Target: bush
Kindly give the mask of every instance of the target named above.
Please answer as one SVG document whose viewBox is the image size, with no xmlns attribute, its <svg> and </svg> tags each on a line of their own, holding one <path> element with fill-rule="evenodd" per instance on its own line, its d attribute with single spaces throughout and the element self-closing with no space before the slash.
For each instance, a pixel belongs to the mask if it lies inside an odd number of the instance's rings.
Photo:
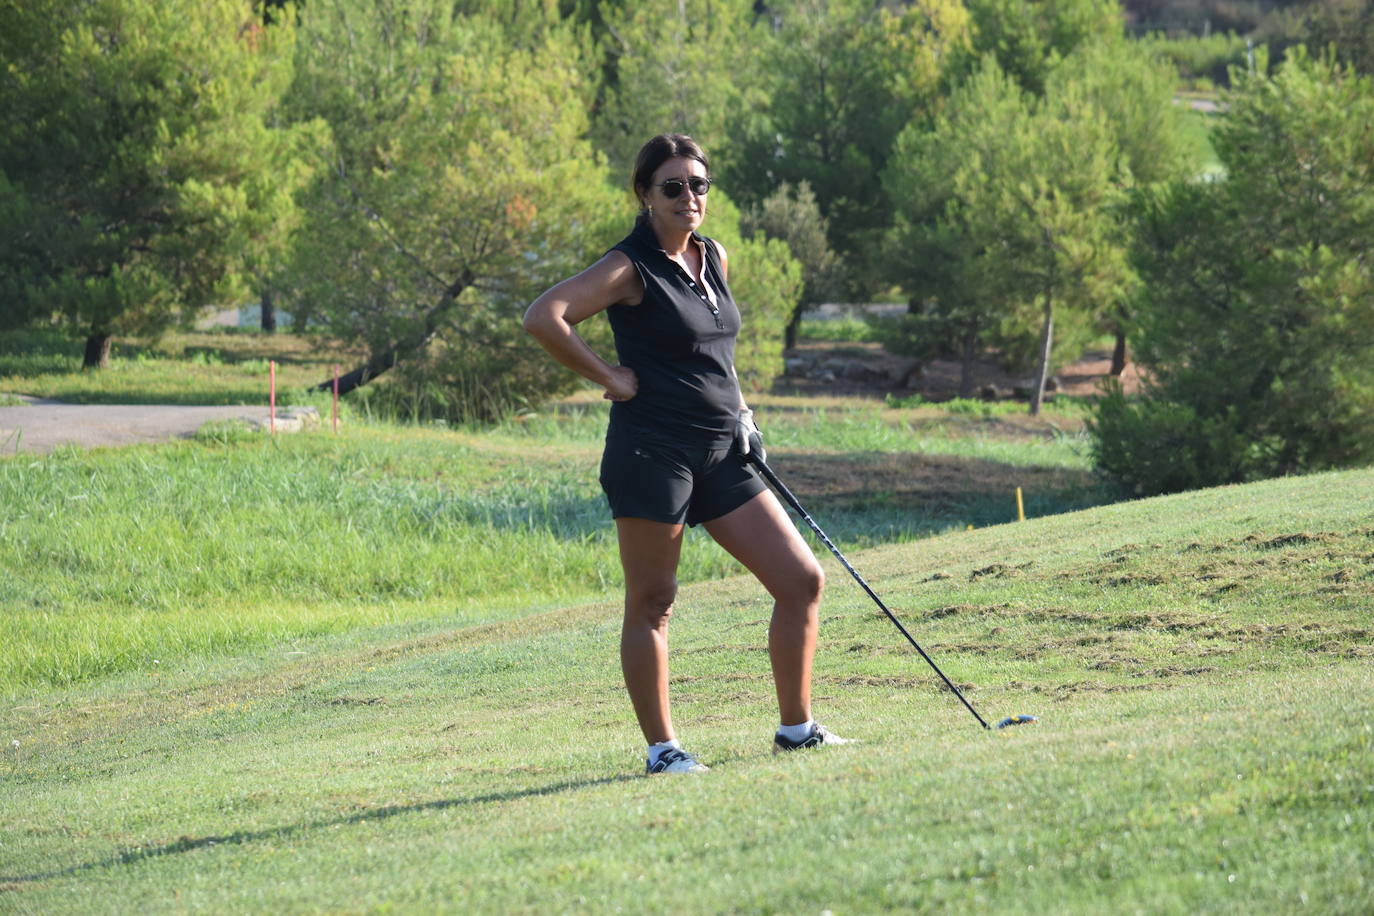
<svg viewBox="0 0 1374 916">
<path fill-rule="evenodd" d="M 1176 184 L 1139 196 L 1140 243 L 1135 260 L 1144 281 L 1134 342 L 1137 361 L 1151 382 L 1141 401 L 1132 403 L 1117 394 L 1100 401 L 1093 424 L 1099 467 L 1141 494 L 1366 464 L 1374 457 L 1374 278 L 1367 267 L 1374 258 L 1374 190 L 1367 177 L 1374 154 L 1374 82 L 1327 62 L 1311 62 L 1299 50 L 1275 76 L 1245 76 L 1216 132 L 1216 147 L 1228 177 L 1224 181 Z"/>
<path fill-rule="evenodd" d="M 1203 418 L 1189 405 L 1155 400 L 1127 398 L 1115 382 L 1097 404 L 1087 426 L 1093 438 L 1092 453 L 1096 468 L 1137 496 L 1173 493 L 1224 483 L 1242 483 L 1246 476 L 1244 455 L 1249 445 L 1238 427 L 1236 413 Z"/>
<path fill-rule="evenodd" d="M 492 374 L 468 367 L 451 355 L 436 359 L 428 355 L 402 365 L 389 377 L 351 392 L 345 402 L 361 416 L 410 423 L 432 423 L 460 425 L 496 423 L 541 401 L 504 374 Z M 564 392 L 575 383 L 574 379 L 559 375 L 545 388 Z M 541 366 L 536 356 L 531 358 L 531 366 Z"/>
<path fill-rule="evenodd" d="M 724 193 L 713 189 L 704 234 L 721 242 L 727 252 L 730 289 L 742 315 L 742 328 L 736 343 L 736 369 L 744 391 L 764 391 L 782 372 L 785 329 L 802 294 L 802 268 L 784 241 L 765 237 L 761 232 L 748 239 L 740 232 L 741 218 L 739 210 Z"/>
<path fill-rule="evenodd" d="M 877 341 L 890 353 L 913 357 L 923 364 L 942 358 L 955 358 L 958 354 L 965 323 L 956 318 L 937 313 L 910 313 L 894 316 L 872 316 L 868 323 L 870 339 Z"/>
<path fill-rule="evenodd" d="M 876 323 L 884 319 L 874 317 L 866 318 L 846 310 L 840 317 L 803 319 L 799 325 L 798 338 L 804 340 L 843 343 L 861 343 L 877 340 L 875 333 Z"/>
</svg>

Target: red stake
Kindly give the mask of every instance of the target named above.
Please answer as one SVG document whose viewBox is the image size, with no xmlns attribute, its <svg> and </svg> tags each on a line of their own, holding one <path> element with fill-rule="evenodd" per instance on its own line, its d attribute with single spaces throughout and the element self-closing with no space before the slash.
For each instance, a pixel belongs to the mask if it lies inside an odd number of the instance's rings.
<svg viewBox="0 0 1374 916">
<path fill-rule="evenodd" d="M 269 423 L 270 433 L 274 435 L 275 431 L 275 361 L 269 361 Z"/>
</svg>

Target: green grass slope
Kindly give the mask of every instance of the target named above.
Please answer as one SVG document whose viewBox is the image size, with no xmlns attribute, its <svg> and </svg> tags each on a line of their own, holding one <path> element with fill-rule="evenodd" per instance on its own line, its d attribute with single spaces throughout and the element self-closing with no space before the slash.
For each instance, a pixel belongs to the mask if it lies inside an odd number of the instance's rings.
<svg viewBox="0 0 1374 916">
<path fill-rule="evenodd" d="M 584 601 L 620 589 L 614 535 L 595 476 L 607 417 L 605 401 L 589 406 L 573 404 L 494 429 L 452 430 L 350 422 L 340 436 L 323 432 L 271 438 L 248 432 L 152 446 L 0 456 L 0 631 L 0 699 L 21 696 L 33 686 L 68 684 L 200 654 L 224 654 L 356 628 L 445 616 L 451 625 L 472 624 Z M 1086 470 L 1082 436 L 999 418 L 950 417 L 938 411 L 783 403 L 768 408 L 775 463 L 836 535 L 855 547 L 904 540 L 1011 518 L 1014 487 L 1024 486 L 1028 513 L 1035 515 L 1092 505 L 1113 498 Z M 678 578 L 686 582 L 731 575 L 741 569 L 699 532 L 687 541 Z"/>
<path fill-rule="evenodd" d="M 739 576 L 684 588 L 673 627 L 673 685 L 680 736 L 713 770 L 702 778 L 642 778 L 641 748 L 616 663 L 618 599 L 507 619 L 382 623 L 254 649 L 189 656 L 60 687 L 34 688 L 0 712 L 0 911 L 24 913 L 185 912 L 923 912 L 1368 912 L 1374 909 L 1374 586 L 1374 470 L 1290 479 L 1116 505 L 853 553 L 851 558 L 986 718 L 1035 713 L 1039 724 L 985 733 L 833 562 L 817 663 L 817 715 L 857 745 L 778 758 L 768 752 L 775 711 L 764 643 L 768 604 L 753 581 Z"/>
</svg>

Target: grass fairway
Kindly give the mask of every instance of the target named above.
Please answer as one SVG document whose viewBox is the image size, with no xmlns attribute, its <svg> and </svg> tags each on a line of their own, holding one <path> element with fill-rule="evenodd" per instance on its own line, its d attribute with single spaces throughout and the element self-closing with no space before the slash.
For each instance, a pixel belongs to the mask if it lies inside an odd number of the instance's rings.
<svg viewBox="0 0 1374 916">
<path fill-rule="evenodd" d="M 641 743 L 619 681 L 617 597 L 519 616 L 381 621 L 278 643 L 245 644 L 125 668 L 62 686 L 35 682 L 0 711 L 0 911 L 27 913 L 180 912 L 877 912 L 1350 912 L 1374 911 L 1374 515 L 1369 500 L 1374 470 L 1312 476 L 1104 507 L 853 552 L 851 558 L 987 719 L 1033 712 L 1040 724 L 984 733 L 833 562 L 817 663 L 817 714 L 857 745 L 776 759 L 767 752 L 775 712 L 764 644 L 768 606 L 753 581 L 735 576 L 685 587 L 673 628 L 675 712 L 683 741 L 714 769 L 701 778 L 642 778 Z"/>
</svg>

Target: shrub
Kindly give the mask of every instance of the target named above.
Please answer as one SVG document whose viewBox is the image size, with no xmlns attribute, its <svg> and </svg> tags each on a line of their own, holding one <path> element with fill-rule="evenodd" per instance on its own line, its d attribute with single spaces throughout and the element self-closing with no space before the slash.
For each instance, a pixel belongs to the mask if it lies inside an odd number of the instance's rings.
<svg viewBox="0 0 1374 916">
<path fill-rule="evenodd" d="M 1275 76 L 1247 76 L 1229 99 L 1230 111 L 1217 128 L 1216 147 L 1228 176 L 1223 182 L 1181 183 L 1140 197 L 1140 241 L 1135 260 L 1145 282 L 1138 318 L 1136 358 L 1151 381 L 1140 403 L 1127 402 L 1119 393 L 1101 401 L 1093 425 L 1100 468 L 1137 492 L 1150 493 L 1369 463 L 1374 455 L 1374 278 L 1367 267 L 1374 258 L 1374 188 L 1367 179 L 1374 156 L 1374 82 L 1328 62 L 1312 62 L 1298 51 Z"/>
<path fill-rule="evenodd" d="M 1152 495 L 1185 491 L 1223 483 L 1243 482 L 1247 441 L 1238 426 L 1238 415 L 1234 412 L 1212 417 L 1200 416 L 1193 406 L 1166 401 L 1127 398 L 1118 384 L 1113 384 L 1098 403 L 1087 425 L 1093 438 L 1092 453 L 1096 468 L 1137 496 Z"/>
<path fill-rule="evenodd" d="M 802 294 L 802 267 L 792 255 L 786 242 L 759 233 L 746 239 L 740 231 L 741 219 L 739 210 L 725 194 L 712 189 L 705 234 L 719 241 L 727 251 L 730 289 L 742 315 L 742 328 L 736 343 L 736 368 L 744 391 L 759 391 L 767 388 L 782 372 L 785 329 Z"/>
<path fill-rule="evenodd" d="M 799 323 L 798 338 L 813 341 L 848 343 L 859 343 L 879 340 L 875 332 L 878 322 L 885 320 L 877 317 L 866 318 L 848 311 L 838 317 L 804 319 Z"/>
<path fill-rule="evenodd" d="M 940 358 L 950 358 L 958 356 L 964 323 L 957 318 L 937 313 L 909 313 L 895 316 L 873 316 L 868 323 L 870 339 L 875 340 L 891 353 L 912 357 L 924 364 Z"/>
</svg>

